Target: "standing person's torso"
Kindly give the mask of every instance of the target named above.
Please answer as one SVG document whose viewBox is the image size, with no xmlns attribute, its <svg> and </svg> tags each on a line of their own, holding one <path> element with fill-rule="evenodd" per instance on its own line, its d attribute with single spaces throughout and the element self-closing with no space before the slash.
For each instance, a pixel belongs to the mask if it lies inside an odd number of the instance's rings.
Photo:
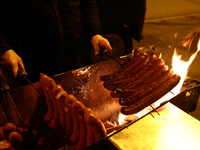
<svg viewBox="0 0 200 150">
<path fill-rule="evenodd" d="M 43 72 L 52 75 L 59 72 L 60 58 L 62 49 L 70 49 L 70 43 L 74 44 L 73 41 L 78 41 L 81 37 L 81 33 L 80 20 L 81 16 L 79 8 L 80 0 L 26 0 L 16 1 L 10 0 L 6 0 L 1 2 L 5 13 L 4 16 L 5 21 L 3 26 L 5 33 L 3 33 L 8 40 L 7 42 L 21 55 L 24 62 L 26 68 L 35 68 L 30 70 L 37 70 L 37 72 Z M 68 48 L 65 47 L 66 44 Z"/>
</svg>

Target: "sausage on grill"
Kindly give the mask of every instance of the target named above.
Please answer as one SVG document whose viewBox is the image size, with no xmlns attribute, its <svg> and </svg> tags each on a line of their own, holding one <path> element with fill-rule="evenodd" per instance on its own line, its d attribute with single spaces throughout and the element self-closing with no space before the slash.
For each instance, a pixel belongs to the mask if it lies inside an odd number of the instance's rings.
<svg viewBox="0 0 200 150">
<path fill-rule="evenodd" d="M 170 77 L 166 83 L 160 86 L 161 87 L 157 89 L 153 92 L 141 100 L 136 103 L 135 104 L 124 107 L 121 110 L 121 114 L 122 112 L 125 116 L 126 115 L 134 114 L 140 111 L 144 108 L 148 106 L 156 101 L 161 97 L 165 95 L 167 93 L 178 84 L 180 80 L 180 76 L 176 74 L 175 74 L 171 77 Z"/>
</svg>

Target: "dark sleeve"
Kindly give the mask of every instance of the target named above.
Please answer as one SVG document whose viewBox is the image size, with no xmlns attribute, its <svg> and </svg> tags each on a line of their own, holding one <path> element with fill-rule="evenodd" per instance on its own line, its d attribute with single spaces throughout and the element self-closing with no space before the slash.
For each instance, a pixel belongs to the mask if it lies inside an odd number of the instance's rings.
<svg viewBox="0 0 200 150">
<path fill-rule="evenodd" d="M 0 54 L 1 54 L 7 50 L 10 49 L 12 49 L 12 47 L 8 44 L 6 39 L 5 36 L 6 32 L 5 32 L 7 28 L 6 27 L 6 17 L 7 17 L 4 9 L 3 6 L 2 0 L 0 0 Z"/>
<path fill-rule="evenodd" d="M 94 0 L 82 0 L 80 4 L 81 16 L 81 23 L 83 28 L 83 32 L 87 39 L 90 40 L 91 40 L 92 36 L 96 35 L 97 34 L 102 34 L 102 31 L 99 17 L 98 10 L 96 3 L 96 1 Z"/>
<path fill-rule="evenodd" d="M 5 38 L 1 35 L 0 36 L 0 54 L 1 54 L 7 50 L 12 49 L 12 48 L 7 42 Z"/>
</svg>

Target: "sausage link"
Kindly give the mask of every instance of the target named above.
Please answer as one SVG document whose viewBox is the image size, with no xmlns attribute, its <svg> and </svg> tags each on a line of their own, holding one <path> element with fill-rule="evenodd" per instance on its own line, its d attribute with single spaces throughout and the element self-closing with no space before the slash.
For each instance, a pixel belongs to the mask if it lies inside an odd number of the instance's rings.
<svg viewBox="0 0 200 150">
<path fill-rule="evenodd" d="M 168 70 L 165 72 L 164 72 L 162 76 L 144 88 L 135 93 L 129 97 L 125 98 L 122 98 L 119 100 L 123 101 L 124 106 L 125 105 L 129 105 L 133 104 L 137 102 L 145 97 L 150 94 L 157 89 L 162 85 L 166 83 L 165 82 L 173 75 L 173 71 L 174 70 L 170 69 Z"/>
<path fill-rule="evenodd" d="M 53 108 L 53 105 L 52 100 L 49 94 L 49 90 L 52 90 L 53 86 L 52 88 L 51 84 L 46 84 L 49 82 L 55 82 L 51 80 L 53 79 L 51 79 L 46 75 L 41 73 L 40 76 L 40 84 L 43 90 L 45 97 L 47 105 L 47 110 L 48 108 L 46 115 L 45 113 L 44 119 L 46 122 L 50 122 L 52 120 L 53 116 L 53 110 L 54 112 Z"/>
<path fill-rule="evenodd" d="M 94 142 L 96 142 L 103 138 L 105 138 L 107 135 L 105 127 L 101 120 L 96 116 L 95 115 L 93 111 L 89 108 L 87 108 L 88 110 L 88 112 L 85 118 L 85 122 L 89 125 L 86 127 L 90 127 L 86 129 L 89 130 L 91 130 L 94 134 Z"/>
<path fill-rule="evenodd" d="M 137 57 L 135 62 L 128 68 L 122 71 L 123 70 L 119 70 L 118 72 L 118 76 L 115 78 L 111 80 L 104 82 L 104 84 L 103 84 L 106 89 L 107 87 L 107 89 L 112 91 L 115 87 L 114 83 L 119 80 L 124 78 L 125 77 L 130 74 L 130 71 L 136 69 L 134 68 L 138 68 L 138 65 L 143 62 L 144 59 L 145 61 L 146 55 L 142 54 L 144 55 L 142 55 L 139 57 Z M 134 71 L 138 71 L 137 69 Z"/>
<path fill-rule="evenodd" d="M 74 106 L 73 108 L 76 114 L 76 115 L 78 118 L 80 126 L 80 133 L 79 140 L 76 146 L 76 148 L 77 150 L 81 150 L 85 148 L 86 146 L 86 145 L 87 129 L 86 124 L 84 120 L 85 113 L 87 110 L 87 109 L 83 103 L 79 101 L 77 101 Z"/>
<path fill-rule="evenodd" d="M 129 97 L 135 93 L 136 93 L 140 90 L 145 88 L 148 85 L 154 81 L 162 75 L 163 73 L 164 72 L 168 70 L 168 66 L 166 65 L 162 65 L 164 66 L 159 66 L 155 72 L 150 72 L 150 71 L 145 74 L 142 76 L 137 80 L 133 82 L 127 86 L 126 85 L 126 90 L 125 87 L 122 91 L 122 89 L 117 89 L 112 92 L 111 91 L 111 96 L 115 98 L 124 98 Z M 123 103 L 120 104 L 123 105 Z"/>
<path fill-rule="evenodd" d="M 54 89 L 55 90 L 57 86 L 56 84 L 54 85 L 53 83 L 52 87 L 53 85 L 53 89 L 49 91 L 50 98 L 51 96 L 52 98 L 53 108 L 54 108 L 53 117 L 49 124 L 49 127 L 53 129 L 56 129 L 54 128 L 60 129 L 58 127 L 60 126 L 59 117 L 59 111 L 57 101 L 53 93 Z"/>
<path fill-rule="evenodd" d="M 136 103 L 132 105 L 127 106 L 122 108 L 121 111 L 122 114 L 127 115 L 134 114 L 140 111 L 146 107 L 150 105 L 166 94 L 178 84 L 180 80 L 180 76 L 176 74 L 174 74 L 168 81 L 159 88 L 149 95 Z"/>
<path fill-rule="evenodd" d="M 72 94 L 68 94 L 68 100 L 71 101 L 72 101 L 71 109 L 70 110 L 73 122 L 73 131 L 70 137 L 71 142 L 72 144 L 76 144 L 78 142 L 80 133 L 80 124 L 77 116 L 76 115 L 75 110 L 73 108 L 75 104 L 77 101 L 77 100 Z"/>
<path fill-rule="evenodd" d="M 139 71 L 134 73 L 133 75 L 130 71 L 130 74 L 126 77 L 125 78 L 114 83 L 113 88 L 113 90 L 120 89 L 120 88 L 125 86 L 130 83 L 135 81 L 136 80 L 149 70 L 153 67 L 153 65 L 157 59 L 157 56 L 156 55 L 152 55 L 147 57 L 150 57 L 147 63 L 144 62 L 140 65 L 143 65 L 141 70 L 140 68 Z M 112 92 L 111 94 L 115 99 L 115 93 Z M 135 68 L 131 69 L 134 70 L 135 70 Z M 147 60 L 148 59 L 144 60 L 147 61 Z M 139 67 L 138 65 L 137 69 Z"/>
<path fill-rule="evenodd" d="M 130 62 L 129 62 L 122 68 L 118 71 L 112 74 L 101 76 L 101 80 L 105 82 L 111 80 L 112 80 L 118 77 L 120 73 L 121 72 L 122 72 L 132 65 L 136 60 L 136 59 L 140 54 L 141 56 L 141 52 L 140 49 L 135 49 L 134 52 L 134 54 Z"/>
<path fill-rule="evenodd" d="M 65 115 L 63 105 L 64 107 L 65 101 L 64 103 L 65 97 L 64 95 L 67 95 L 66 91 L 64 90 L 63 89 L 60 85 L 57 85 L 55 89 L 53 91 L 53 96 L 55 97 L 55 101 L 56 101 L 58 107 L 59 117 L 60 124 L 62 129 L 65 130 L 66 123 L 65 120 Z"/>
<path fill-rule="evenodd" d="M 64 104 L 65 118 L 66 126 L 65 131 L 68 136 L 72 136 L 71 135 L 73 131 L 73 120 L 71 112 L 71 108 L 74 102 L 73 99 L 69 99 L 71 98 L 67 95 L 65 95 L 65 106 Z"/>
<path fill-rule="evenodd" d="M 161 68 L 165 63 L 163 59 L 158 59 L 154 64 L 154 65 L 151 69 L 141 76 L 138 80 L 137 80 L 133 82 L 135 83 L 131 82 L 125 86 L 120 88 L 123 90 L 126 89 L 132 89 L 137 86 L 140 85 L 141 85 L 147 81 L 148 81 L 150 77 L 154 75 L 156 71 L 159 72 Z"/>
</svg>

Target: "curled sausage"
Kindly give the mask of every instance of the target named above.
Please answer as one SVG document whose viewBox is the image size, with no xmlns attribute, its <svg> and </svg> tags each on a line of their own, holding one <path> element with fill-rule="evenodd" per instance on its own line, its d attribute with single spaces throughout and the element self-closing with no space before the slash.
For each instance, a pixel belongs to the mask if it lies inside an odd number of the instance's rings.
<svg viewBox="0 0 200 150">
<path fill-rule="evenodd" d="M 128 84 L 129 84 L 135 81 L 139 78 L 146 72 L 151 69 L 154 63 L 157 59 L 157 56 L 155 55 L 150 55 L 152 56 L 147 55 L 145 60 L 144 60 L 138 67 L 134 68 L 131 69 L 135 71 L 129 71 L 131 72 L 127 73 L 127 77 L 126 75 L 123 79 L 120 79 L 113 83 L 112 86 L 111 90 L 114 90 L 118 88 L 118 89 L 127 85 Z M 112 93 L 111 94 L 112 96 Z M 113 96 L 114 98 L 114 95 Z"/>
<path fill-rule="evenodd" d="M 123 72 L 124 72 L 132 66 L 130 65 L 132 65 L 139 59 L 137 58 L 143 54 L 141 53 L 140 49 L 136 49 L 134 52 L 134 54 L 130 62 L 129 62 L 122 68 L 118 71 L 112 74 L 108 75 L 101 76 L 101 80 L 104 81 L 104 82 L 113 80 L 113 81 L 118 78 L 121 74 Z"/>
<path fill-rule="evenodd" d="M 173 72 L 173 71 L 174 70 L 170 69 L 166 71 L 166 73 L 165 71 L 161 77 L 157 78 L 158 79 L 154 81 L 150 84 L 144 88 L 143 88 L 129 97 L 125 98 L 121 98 L 120 101 L 121 101 L 120 103 L 124 102 L 123 103 L 123 105 L 129 105 L 133 104 L 137 102 L 145 97 L 150 94 L 157 89 L 162 85 L 165 84 L 166 81 L 172 76 Z"/>
<path fill-rule="evenodd" d="M 151 82 L 150 81 L 149 78 L 154 75 L 155 75 L 155 72 L 159 72 L 161 69 L 161 68 L 165 63 L 163 59 L 158 59 L 154 64 L 154 66 L 139 78 L 137 78 L 139 79 L 133 82 L 131 82 L 125 86 L 119 88 L 123 89 L 121 90 L 126 89 L 132 89 L 137 86 L 140 85 L 140 86 L 147 81 Z"/>
<path fill-rule="evenodd" d="M 105 88 L 107 88 L 108 90 L 112 90 L 115 88 L 115 84 L 114 86 L 115 82 L 117 82 L 119 80 L 123 79 L 127 76 L 130 75 L 131 72 L 135 72 L 133 74 L 139 70 L 137 69 L 133 70 L 133 68 L 139 68 L 137 67 L 141 62 L 142 64 L 143 59 L 144 61 L 147 56 L 147 55 L 142 54 L 144 55 L 139 56 L 141 57 L 136 58 L 136 61 L 128 68 L 122 71 L 123 70 L 119 70 L 118 72 L 118 76 L 115 78 L 111 80 L 104 82 L 104 84 L 103 84 Z"/>
<path fill-rule="evenodd" d="M 50 85 L 52 85 L 54 81 L 46 75 L 41 73 L 40 76 L 40 84 L 42 88 L 46 99 L 47 109 L 48 109 L 46 115 L 45 113 L 44 119 L 46 122 L 50 122 L 52 120 L 53 116 L 53 110 L 54 112 L 53 108 L 54 110 L 53 105 L 53 103 L 49 93 L 50 89 L 51 91 L 53 87 Z M 47 84 L 50 82 L 52 82 L 52 84 Z"/>
<path fill-rule="evenodd" d="M 76 144 L 78 142 L 80 134 L 80 124 L 77 116 L 76 115 L 75 110 L 73 108 L 75 104 L 77 101 L 77 100 L 72 94 L 68 94 L 67 99 L 66 98 L 65 102 L 67 106 L 70 102 L 71 103 L 71 107 L 70 109 L 73 125 L 73 131 L 70 137 L 71 142 L 72 144 Z"/>
<path fill-rule="evenodd" d="M 149 55 L 141 55 L 143 56 L 139 57 L 137 61 L 129 68 L 122 72 L 121 71 L 121 75 L 118 78 L 114 80 L 110 80 L 110 81 L 104 83 L 104 87 L 107 88 L 107 89 L 112 91 L 113 90 L 118 86 L 121 84 L 127 84 L 126 82 L 130 80 L 130 79 L 134 79 L 131 77 L 133 76 L 138 72 L 144 68 L 150 57 Z"/>
<path fill-rule="evenodd" d="M 148 85 L 153 82 L 158 78 L 167 70 L 168 70 L 168 66 L 166 65 L 162 65 L 157 68 L 157 70 L 150 72 L 152 71 L 149 71 L 136 80 L 132 82 L 131 81 L 129 85 L 128 83 L 126 87 L 120 87 L 123 89 L 118 88 L 115 90 L 111 92 L 111 96 L 115 98 L 125 98 L 130 96 L 136 93 L 140 90 L 145 88 Z M 122 105 L 124 104 L 120 102 L 121 106 Z"/>
<path fill-rule="evenodd" d="M 83 103 L 79 101 L 76 101 L 76 102 L 73 108 L 75 113 L 78 118 L 80 126 L 80 131 L 79 140 L 76 146 L 76 148 L 77 150 L 81 150 L 85 148 L 86 146 L 86 141 L 87 131 L 86 124 L 84 120 L 85 113 L 87 110 L 87 109 Z"/>
<path fill-rule="evenodd" d="M 176 74 L 175 74 L 171 77 L 170 77 L 166 83 L 160 86 L 161 87 L 157 89 L 153 92 L 141 100 L 136 103 L 132 105 L 127 106 L 122 108 L 121 111 L 122 114 L 127 115 L 134 114 L 140 111 L 146 107 L 150 105 L 156 101 L 167 93 L 178 84 L 180 80 L 180 76 Z"/>
<path fill-rule="evenodd" d="M 63 89 L 60 85 L 57 85 L 55 89 L 53 91 L 53 96 L 55 97 L 55 101 L 56 101 L 58 107 L 59 117 L 60 124 L 63 130 L 64 128 L 65 130 L 65 124 L 66 126 L 65 121 L 65 114 L 63 106 L 65 105 L 65 97 L 67 94 L 68 93 L 64 90 Z"/>
<path fill-rule="evenodd" d="M 105 138 L 107 134 L 106 131 L 105 127 L 101 120 L 96 116 L 95 115 L 93 111 L 89 108 L 87 108 L 88 112 L 85 116 L 85 121 L 87 124 L 87 130 L 91 131 L 92 133 L 93 131 L 94 137 L 94 142 L 96 142 L 102 139 L 103 138 Z M 90 132 L 90 135 L 87 136 L 92 136 Z M 87 140 L 89 140 L 88 137 Z"/>
<path fill-rule="evenodd" d="M 52 83 L 54 82 L 49 82 L 50 85 L 51 83 L 52 88 L 53 86 L 52 90 L 49 91 L 49 94 L 52 99 L 53 107 L 53 117 L 49 124 L 49 127 L 55 129 L 55 128 L 60 129 L 58 127 L 60 126 L 59 117 L 59 111 L 57 101 L 53 92 L 55 89 L 56 91 L 57 85 L 55 84 Z"/>
</svg>

